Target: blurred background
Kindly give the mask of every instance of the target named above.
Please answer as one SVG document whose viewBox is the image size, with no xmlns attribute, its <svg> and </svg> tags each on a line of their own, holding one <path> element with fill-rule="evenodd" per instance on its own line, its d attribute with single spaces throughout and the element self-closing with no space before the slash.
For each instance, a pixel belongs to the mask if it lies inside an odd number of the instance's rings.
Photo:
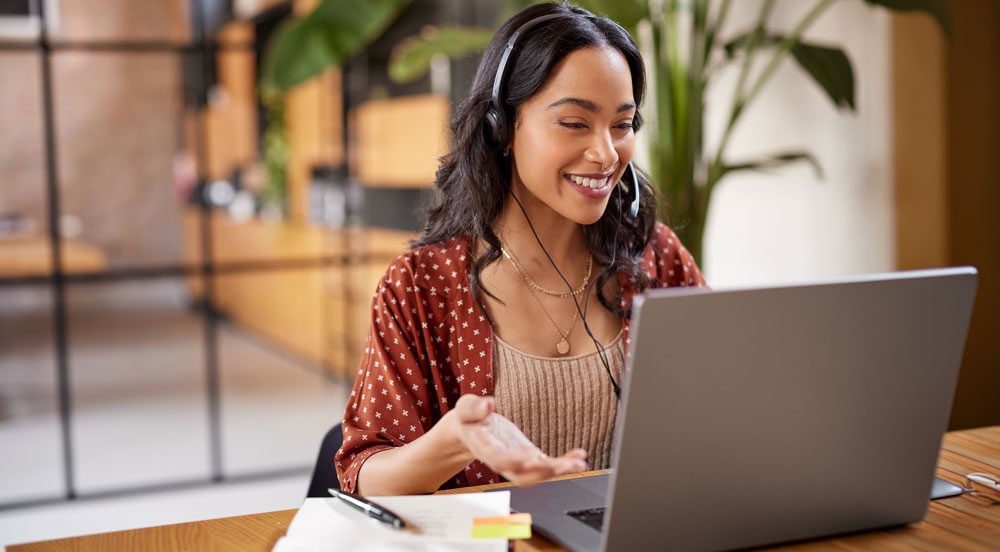
<svg viewBox="0 0 1000 552">
<path fill-rule="evenodd" d="M 274 95 L 258 85 L 270 42 L 285 22 L 312 12 L 316 0 L 0 0 L 0 544 L 297 506 L 304 496 L 321 437 L 342 415 L 367 328 L 368 303 L 378 277 L 420 228 L 438 157 L 447 151 L 450 108 L 465 94 L 478 58 L 433 58 L 428 72 L 402 85 L 386 75 L 395 46 L 431 25 L 452 24 L 495 28 L 512 5 L 490 0 L 413 0 L 358 50 L 286 92 Z M 789 148 L 807 148 L 824 173 L 803 164 L 727 176 L 712 197 L 700 261 L 711 285 L 720 287 L 970 263 L 981 270 L 980 288 L 951 421 L 952 429 L 1000 424 L 1000 100 L 1000 4 L 989 0 L 947 1 L 951 28 L 948 36 L 926 15 L 875 10 L 860 1 L 836 2 L 808 31 L 810 41 L 840 46 L 853 63 L 855 111 L 840 110 L 791 63 L 782 64 L 729 138 L 721 136 L 739 67 L 720 67 L 705 97 L 705 147 L 729 140 L 727 155 L 738 160 Z M 777 29 L 791 29 L 807 9 L 807 2 L 778 2 L 768 21 Z M 755 22 L 762 2 L 734 2 L 725 29 L 736 31 Z"/>
</svg>

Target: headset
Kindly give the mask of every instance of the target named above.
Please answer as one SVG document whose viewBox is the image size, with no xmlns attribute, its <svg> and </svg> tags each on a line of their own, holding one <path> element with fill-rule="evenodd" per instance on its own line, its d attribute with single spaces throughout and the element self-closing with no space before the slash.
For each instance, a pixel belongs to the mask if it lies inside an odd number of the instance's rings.
<svg viewBox="0 0 1000 552">
<path fill-rule="evenodd" d="M 507 67 L 509 58 L 515 47 L 519 38 L 532 28 L 546 21 L 559 18 L 570 18 L 577 14 L 567 13 L 552 13 L 533 18 L 523 24 L 514 31 L 508 40 L 504 51 L 499 62 L 492 89 L 490 104 L 485 115 L 485 120 L 490 132 L 498 147 L 502 148 L 509 144 L 512 138 L 510 119 L 505 112 L 501 98 L 502 90 L 506 82 L 508 74 Z M 640 204 L 640 194 L 641 186 L 635 171 L 630 160 L 623 175 L 620 186 L 624 185 L 625 174 L 631 174 L 631 186 L 626 186 L 626 195 L 620 197 L 623 207 L 626 201 L 629 205 L 629 213 L 634 220 L 638 216 Z"/>
</svg>

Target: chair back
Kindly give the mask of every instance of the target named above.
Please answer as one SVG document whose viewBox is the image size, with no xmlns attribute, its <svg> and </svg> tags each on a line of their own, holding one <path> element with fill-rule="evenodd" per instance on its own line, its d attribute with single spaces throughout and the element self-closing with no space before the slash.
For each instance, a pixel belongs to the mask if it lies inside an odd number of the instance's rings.
<svg viewBox="0 0 1000 552">
<path fill-rule="evenodd" d="M 331 488 L 340 489 L 339 479 L 334 466 L 334 456 L 343 443 L 342 423 L 337 423 L 327 432 L 322 441 L 307 494 L 307 498 L 324 497 L 330 496 L 327 489 Z"/>
</svg>

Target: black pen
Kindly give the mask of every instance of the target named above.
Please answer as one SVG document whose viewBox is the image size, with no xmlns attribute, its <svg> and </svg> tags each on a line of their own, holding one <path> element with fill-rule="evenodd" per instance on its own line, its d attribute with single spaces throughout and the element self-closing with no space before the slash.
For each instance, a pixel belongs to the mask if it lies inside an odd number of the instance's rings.
<svg viewBox="0 0 1000 552">
<path fill-rule="evenodd" d="M 328 491 L 333 497 L 338 499 L 349 506 L 365 514 L 369 517 L 389 526 L 395 529 L 401 529 L 406 526 L 405 522 L 396 514 L 389 510 L 363 497 L 346 492 L 337 489 L 329 488 Z"/>
</svg>

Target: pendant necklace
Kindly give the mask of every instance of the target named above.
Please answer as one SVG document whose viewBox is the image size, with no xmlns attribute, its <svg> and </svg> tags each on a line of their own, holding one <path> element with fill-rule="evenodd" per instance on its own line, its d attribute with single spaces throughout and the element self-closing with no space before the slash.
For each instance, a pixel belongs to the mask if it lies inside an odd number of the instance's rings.
<svg viewBox="0 0 1000 552">
<path fill-rule="evenodd" d="M 590 278 L 593 263 L 592 258 L 588 255 L 586 272 L 581 286 L 571 292 L 553 292 L 540 286 L 530 279 L 526 272 L 505 248 L 501 247 L 501 251 L 505 257 L 511 264 L 524 282 L 531 297 L 560 338 L 556 346 L 557 354 L 564 356 L 568 354 L 570 350 L 569 338 L 572 333 L 579 315 L 579 311 L 575 309 L 568 329 L 564 334 L 535 293 L 534 289 L 553 296 L 564 298 L 576 296 L 582 293 L 586 288 Z"/>
</svg>

